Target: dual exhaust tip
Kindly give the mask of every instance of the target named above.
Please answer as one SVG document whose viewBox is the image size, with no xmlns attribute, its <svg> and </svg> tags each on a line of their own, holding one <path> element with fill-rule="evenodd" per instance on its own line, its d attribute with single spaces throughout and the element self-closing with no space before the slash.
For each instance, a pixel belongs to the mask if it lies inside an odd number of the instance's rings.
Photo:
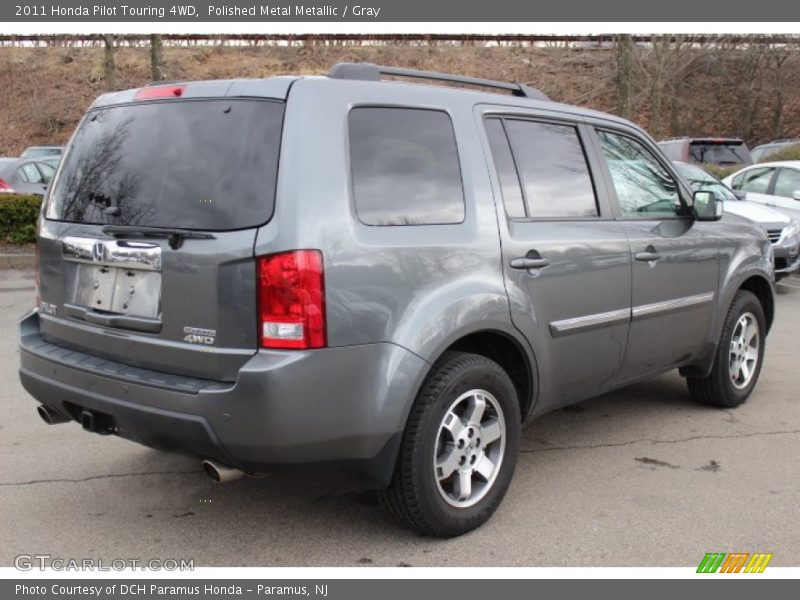
<svg viewBox="0 0 800 600">
<path fill-rule="evenodd" d="M 220 483 L 225 483 L 237 480 L 245 475 L 244 471 L 223 465 L 212 460 L 203 460 L 202 467 L 205 473 L 214 481 Z M 55 425 L 65 423 L 71 421 L 69 417 L 55 411 L 44 405 L 37 406 L 37 412 L 42 420 L 49 425 Z"/>
</svg>

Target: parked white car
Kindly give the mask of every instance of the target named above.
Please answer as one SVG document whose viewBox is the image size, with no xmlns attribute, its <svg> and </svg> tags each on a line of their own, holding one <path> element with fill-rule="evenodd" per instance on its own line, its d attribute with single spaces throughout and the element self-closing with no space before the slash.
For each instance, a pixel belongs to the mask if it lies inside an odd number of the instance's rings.
<svg viewBox="0 0 800 600">
<path fill-rule="evenodd" d="M 747 193 L 746 200 L 764 204 L 779 210 L 800 221 L 800 161 L 777 161 L 753 165 L 742 169 L 725 178 L 723 182 L 734 190 L 740 190 Z"/>
<path fill-rule="evenodd" d="M 694 191 L 707 190 L 713 191 L 723 200 L 725 212 L 742 216 L 758 223 L 766 232 L 772 245 L 776 280 L 800 270 L 800 225 L 784 212 L 763 204 L 751 201 L 749 193 L 745 201 L 745 192 L 735 191 L 699 166 L 675 161 L 675 166 Z"/>
</svg>

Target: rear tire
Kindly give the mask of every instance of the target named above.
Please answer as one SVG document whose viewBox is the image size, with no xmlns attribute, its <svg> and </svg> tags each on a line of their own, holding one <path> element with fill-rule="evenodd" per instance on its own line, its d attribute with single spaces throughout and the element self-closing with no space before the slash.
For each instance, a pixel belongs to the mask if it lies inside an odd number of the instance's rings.
<svg viewBox="0 0 800 600">
<path fill-rule="evenodd" d="M 487 521 L 501 502 L 510 484 L 517 458 L 521 425 L 519 401 L 514 387 L 508 375 L 497 363 L 483 356 L 457 352 L 447 352 L 433 368 L 418 395 L 412 408 L 402 440 L 399 457 L 390 487 L 380 494 L 381 503 L 390 514 L 406 527 L 431 536 L 450 537 L 466 533 Z"/>
<path fill-rule="evenodd" d="M 695 400 L 704 404 L 731 409 L 745 402 L 750 395 L 758 380 L 764 356 L 766 332 L 764 311 L 758 298 L 750 292 L 741 289 L 735 296 L 727 314 L 716 353 L 712 369 L 708 376 L 703 378 L 687 378 L 688 389 Z"/>
</svg>

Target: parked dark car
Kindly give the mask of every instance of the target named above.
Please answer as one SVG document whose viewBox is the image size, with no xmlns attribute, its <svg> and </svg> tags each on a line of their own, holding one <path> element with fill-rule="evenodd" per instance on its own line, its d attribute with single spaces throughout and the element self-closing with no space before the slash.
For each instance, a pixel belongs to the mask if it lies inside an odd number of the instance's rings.
<svg viewBox="0 0 800 600">
<path fill-rule="evenodd" d="M 730 408 L 745 402 L 757 384 L 774 307 L 770 242 L 756 223 L 722 215 L 722 204 L 712 191 L 691 192 L 648 134 L 622 118 L 554 102 L 529 86 L 364 64 L 341 64 L 325 76 L 288 76 L 269 79 L 172 83 L 107 94 L 97 99 L 79 126 L 52 183 L 39 224 L 39 304 L 20 323 L 21 380 L 47 423 L 79 422 L 85 430 L 197 456 L 217 481 L 309 462 L 348 471 L 379 490 L 382 503 L 402 524 L 431 535 L 450 536 L 467 532 L 487 520 L 503 500 L 515 468 L 522 426 L 540 414 L 676 368 L 699 403 Z M 381 80 L 385 77 L 444 81 L 446 87 Z"/>
<path fill-rule="evenodd" d="M 38 160 L 21 158 L 0 158 L 0 193 L 13 193 L 43 196 L 54 174 L 54 168 L 49 165 Z"/>
<path fill-rule="evenodd" d="M 743 140 L 736 138 L 695 138 L 683 137 L 663 140 L 658 143 L 659 147 L 670 160 L 698 164 L 712 164 L 722 166 L 751 165 L 753 161 L 747 146 Z"/>
</svg>

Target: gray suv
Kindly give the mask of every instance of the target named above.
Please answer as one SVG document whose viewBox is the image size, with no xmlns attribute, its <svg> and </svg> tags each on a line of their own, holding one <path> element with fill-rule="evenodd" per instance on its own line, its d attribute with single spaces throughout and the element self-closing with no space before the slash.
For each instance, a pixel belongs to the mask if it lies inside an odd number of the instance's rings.
<svg viewBox="0 0 800 600">
<path fill-rule="evenodd" d="M 712 191 L 691 192 L 648 135 L 631 123 L 609 115 L 555 103 L 528 86 L 362 64 L 343 64 L 325 76 L 173 83 L 105 94 L 94 103 L 78 127 L 59 166 L 39 224 L 38 306 L 20 324 L 21 380 L 47 424 L 77 421 L 85 430 L 197 456 L 218 482 L 303 463 L 336 466 L 379 489 L 383 504 L 403 524 L 430 535 L 451 536 L 471 530 L 488 519 L 505 495 L 514 472 L 522 425 L 543 413 L 675 368 L 686 377 L 693 397 L 705 404 L 730 408 L 745 401 L 757 382 L 774 308 L 771 243 L 758 225 L 723 211 Z M 445 87 L 381 80 L 386 76 L 443 81 Z"/>
</svg>

